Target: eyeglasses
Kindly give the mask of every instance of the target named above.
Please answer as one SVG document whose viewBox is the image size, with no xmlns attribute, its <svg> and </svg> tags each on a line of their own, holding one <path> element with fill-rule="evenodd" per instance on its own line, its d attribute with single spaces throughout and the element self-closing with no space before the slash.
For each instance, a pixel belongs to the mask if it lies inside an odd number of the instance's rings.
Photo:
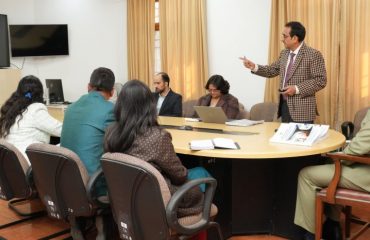
<svg viewBox="0 0 370 240">
<path fill-rule="evenodd" d="M 285 39 L 289 37 L 291 36 L 289 35 L 285 35 L 283 32 L 282 34 L 283 38 Z"/>
<path fill-rule="evenodd" d="M 216 93 L 221 91 L 217 89 L 208 89 L 208 92 L 212 93 L 215 92 Z"/>
</svg>

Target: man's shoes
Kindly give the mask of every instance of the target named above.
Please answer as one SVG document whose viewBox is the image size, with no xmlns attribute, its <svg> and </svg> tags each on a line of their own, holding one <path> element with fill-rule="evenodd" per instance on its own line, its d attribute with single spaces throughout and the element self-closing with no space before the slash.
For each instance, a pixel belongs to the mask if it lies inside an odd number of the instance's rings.
<svg viewBox="0 0 370 240">
<path fill-rule="evenodd" d="M 323 226 L 323 233 L 322 238 L 326 240 L 342 240 L 342 230 L 339 222 L 332 220 L 329 218 L 328 217 Z"/>
<path fill-rule="evenodd" d="M 306 232 L 303 237 L 303 240 L 315 240 L 315 235 L 310 232 L 306 231 Z"/>
</svg>

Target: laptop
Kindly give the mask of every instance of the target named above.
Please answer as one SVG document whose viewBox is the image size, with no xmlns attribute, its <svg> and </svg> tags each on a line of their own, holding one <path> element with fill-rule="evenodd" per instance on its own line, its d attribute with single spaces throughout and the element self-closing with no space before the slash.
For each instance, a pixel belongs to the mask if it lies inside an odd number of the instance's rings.
<svg viewBox="0 0 370 240">
<path fill-rule="evenodd" d="M 199 117 L 203 122 L 210 123 L 217 123 L 226 124 L 224 123 L 228 120 L 224 112 L 221 107 L 217 107 L 201 106 L 194 106 L 194 110 L 195 110 Z"/>
<path fill-rule="evenodd" d="M 45 80 L 46 84 L 47 89 L 48 87 L 49 98 L 50 104 L 63 104 L 64 102 L 64 97 L 62 83 L 61 79 L 47 79 Z"/>
</svg>

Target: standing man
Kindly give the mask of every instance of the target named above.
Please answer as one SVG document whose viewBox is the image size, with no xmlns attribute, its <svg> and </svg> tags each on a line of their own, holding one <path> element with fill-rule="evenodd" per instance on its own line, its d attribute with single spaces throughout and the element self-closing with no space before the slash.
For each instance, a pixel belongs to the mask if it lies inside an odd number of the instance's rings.
<svg viewBox="0 0 370 240">
<path fill-rule="evenodd" d="M 85 166 L 90 176 L 100 167 L 100 159 L 103 153 L 103 142 L 105 131 L 108 125 L 114 121 L 113 108 L 113 103 L 108 101 L 113 94 L 113 88 L 115 80 L 114 74 L 110 69 L 101 67 L 94 70 L 90 78 L 90 81 L 88 85 L 88 93 L 79 98 L 76 102 L 70 105 L 67 109 L 64 118 L 61 136 L 61 146 L 69 149 L 77 154 Z"/>
<path fill-rule="evenodd" d="M 154 76 L 154 81 L 153 81 L 155 88 L 155 93 L 153 93 L 157 104 L 157 111 L 158 115 L 162 116 L 166 116 L 181 117 L 182 115 L 182 96 L 172 91 L 169 86 L 170 80 L 168 74 L 164 72 L 160 72 Z"/>
<path fill-rule="evenodd" d="M 282 116 L 282 122 L 289 122 L 312 123 L 318 114 L 315 93 L 324 88 L 327 81 L 325 65 L 322 54 L 318 51 L 306 45 L 303 41 L 305 37 L 305 28 L 300 22 L 288 22 L 285 26 L 282 35 L 282 41 L 286 49 L 281 51 L 279 59 L 270 65 L 258 65 L 247 59 L 245 57 L 241 58 L 245 67 L 251 69 L 253 74 L 269 78 L 280 75 L 280 85 L 278 90 L 281 92 L 279 104 L 278 117 Z"/>
</svg>

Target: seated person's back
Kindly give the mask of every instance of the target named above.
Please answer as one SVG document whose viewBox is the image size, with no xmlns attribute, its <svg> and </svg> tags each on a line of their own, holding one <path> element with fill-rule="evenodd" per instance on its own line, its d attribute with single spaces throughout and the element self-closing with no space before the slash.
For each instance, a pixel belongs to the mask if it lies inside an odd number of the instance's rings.
<svg viewBox="0 0 370 240">
<path fill-rule="evenodd" d="M 176 93 L 169 87 L 170 79 L 167 73 L 161 72 L 156 74 L 154 78 L 155 93 L 153 93 L 154 95 L 157 106 L 157 111 L 158 115 L 162 116 L 166 116 L 181 117 L 182 115 L 182 96 Z"/>
<path fill-rule="evenodd" d="M 113 104 L 107 100 L 113 94 L 114 76 L 113 72 L 106 68 L 98 68 L 92 73 L 88 89 L 89 93 L 83 96 L 77 101 L 69 106 L 65 114 L 61 139 L 61 146 L 68 148 L 77 154 L 84 164 L 88 171 L 89 175 L 93 174 L 100 166 L 100 159 L 103 153 L 103 140 L 106 128 L 110 124 L 114 121 L 113 110 Z"/>
<path fill-rule="evenodd" d="M 225 113 L 226 117 L 229 119 L 236 119 L 239 114 L 239 103 L 237 98 L 230 94 L 229 93 L 230 84 L 220 75 L 214 75 L 209 78 L 205 87 L 209 92 L 209 94 L 202 96 L 198 101 L 196 105 L 198 106 L 202 106 L 221 107 Z M 195 114 L 193 115 L 196 117 L 198 116 Z"/>
<path fill-rule="evenodd" d="M 131 80 L 124 85 L 116 103 L 115 110 L 116 122 L 110 126 L 106 134 L 105 141 L 105 152 L 122 152 L 134 156 L 150 163 L 160 171 L 166 180 L 172 195 L 182 184 L 188 180 L 188 171 L 182 164 L 175 152 L 172 143 L 172 139 L 169 133 L 158 125 L 154 98 L 148 87 L 143 83 L 137 80 Z M 179 207 L 178 214 L 182 216 L 190 215 L 202 212 L 203 196 L 199 188 L 194 188 L 185 195 L 185 196 Z"/>
<path fill-rule="evenodd" d="M 45 105 L 43 103 L 43 87 L 41 82 L 37 77 L 29 75 L 21 79 L 16 90 L 1 108 L 0 127 L 0 138 L 4 138 L 8 142 L 14 145 L 25 157 L 28 160 L 25 150 L 30 144 L 37 143 L 50 143 L 50 136 L 60 136 L 62 128 L 62 123 L 50 116 Z"/>
</svg>

